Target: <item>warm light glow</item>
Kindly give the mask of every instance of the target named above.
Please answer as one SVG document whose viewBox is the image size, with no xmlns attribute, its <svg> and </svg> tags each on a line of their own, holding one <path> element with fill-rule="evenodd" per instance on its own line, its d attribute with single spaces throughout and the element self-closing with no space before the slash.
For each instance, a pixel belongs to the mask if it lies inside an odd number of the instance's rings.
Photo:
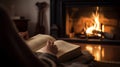
<svg viewBox="0 0 120 67">
<path fill-rule="evenodd" d="M 98 49 L 101 50 L 101 46 L 98 46 Z"/>
<path fill-rule="evenodd" d="M 101 60 L 101 57 L 99 52 L 96 52 L 94 56 L 95 56 L 95 60 L 99 60 L 97 61 Z"/>
<path fill-rule="evenodd" d="M 103 59 L 105 55 L 104 54 L 104 47 L 102 50 L 102 57 Z"/>
<path fill-rule="evenodd" d="M 94 21 L 94 25 L 89 27 L 90 28 L 87 28 L 86 32 L 89 36 L 89 34 L 93 34 L 93 30 L 99 31 L 103 31 L 101 30 L 101 26 L 99 20 L 99 15 L 98 10 L 99 12 L 99 7 L 96 7 L 96 13 L 93 13 L 92 16 Z M 100 34 L 94 34 L 100 36 L 102 35 Z"/>
<path fill-rule="evenodd" d="M 86 46 L 86 48 L 90 53 L 94 53 L 92 52 L 93 50 L 92 46 Z"/>
<path fill-rule="evenodd" d="M 103 51 L 100 45 L 97 45 L 93 46 L 87 45 L 86 47 L 86 51 L 87 49 L 95 58 L 95 60 L 100 61 L 102 56 L 103 58 L 104 56 L 104 49 Z"/>
<path fill-rule="evenodd" d="M 104 25 L 102 25 L 102 32 L 104 32 Z"/>
</svg>

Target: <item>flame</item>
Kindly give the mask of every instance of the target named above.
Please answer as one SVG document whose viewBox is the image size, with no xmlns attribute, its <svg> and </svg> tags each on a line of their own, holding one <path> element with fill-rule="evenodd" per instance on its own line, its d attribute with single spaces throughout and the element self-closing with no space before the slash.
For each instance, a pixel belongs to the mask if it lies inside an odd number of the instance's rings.
<svg viewBox="0 0 120 67">
<path fill-rule="evenodd" d="M 96 7 L 96 12 L 92 14 L 94 22 L 94 25 L 89 27 L 88 29 L 87 27 L 86 33 L 89 34 L 93 34 L 93 30 L 99 31 L 103 31 L 101 30 L 101 26 L 99 20 L 99 15 L 98 10 L 99 12 L 99 7 Z M 98 34 L 96 35 L 100 36 L 102 35 Z"/>
</svg>

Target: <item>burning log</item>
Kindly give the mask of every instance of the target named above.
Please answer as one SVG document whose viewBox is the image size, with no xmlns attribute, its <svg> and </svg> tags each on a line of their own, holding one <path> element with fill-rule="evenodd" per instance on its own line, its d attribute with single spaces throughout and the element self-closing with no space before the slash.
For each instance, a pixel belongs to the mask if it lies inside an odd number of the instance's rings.
<svg viewBox="0 0 120 67">
<path fill-rule="evenodd" d="M 101 34 L 102 37 L 103 35 L 105 39 L 113 39 L 114 35 L 115 34 L 112 34 L 105 32 L 95 30 L 91 31 L 94 33 L 92 34 Z"/>
</svg>

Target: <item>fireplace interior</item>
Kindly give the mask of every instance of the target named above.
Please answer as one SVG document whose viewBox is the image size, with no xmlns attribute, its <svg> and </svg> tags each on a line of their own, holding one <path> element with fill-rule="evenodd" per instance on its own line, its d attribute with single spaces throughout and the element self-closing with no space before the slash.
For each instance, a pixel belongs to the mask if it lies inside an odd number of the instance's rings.
<svg viewBox="0 0 120 67">
<path fill-rule="evenodd" d="M 80 7 L 66 7 L 66 16 L 65 29 L 66 27 L 65 34 L 66 34 L 68 38 L 81 38 L 79 39 L 88 38 L 92 38 L 97 39 L 101 38 L 105 39 L 103 38 L 108 39 L 114 39 L 114 35 L 116 35 L 116 27 L 120 27 L 116 25 L 120 24 L 119 23 L 119 18 L 117 12 L 114 10 L 116 10 L 115 7 L 107 6 L 82 6 Z"/>
<path fill-rule="evenodd" d="M 51 35 L 52 35 L 58 38 L 67 38 L 72 39 L 70 38 L 85 39 L 101 39 L 116 40 L 120 40 L 120 34 L 119 36 L 120 30 L 119 32 L 120 26 L 120 13 L 119 3 L 115 2 L 108 2 L 90 1 L 86 1 L 70 0 L 61 0 L 59 1 L 52 1 L 51 4 L 52 4 L 51 7 L 52 10 L 51 11 L 52 18 L 51 19 Z"/>
</svg>

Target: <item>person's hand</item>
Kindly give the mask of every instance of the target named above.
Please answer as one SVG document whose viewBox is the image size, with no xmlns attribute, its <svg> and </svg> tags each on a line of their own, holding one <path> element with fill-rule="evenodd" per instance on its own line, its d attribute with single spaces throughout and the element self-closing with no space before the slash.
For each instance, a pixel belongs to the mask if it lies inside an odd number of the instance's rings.
<svg viewBox="0 0 120 67">
<path fill-rule="evenodd" d="M 56 45 L 54 45 L 54 41 L 49 41 L 51 40 L 47 41 L 47 42 L 46 46 L 45 46 L 39 50 L 43 53 L 48 53 L 54 55 L 56 55 L 58 53 L 58 49 Z"/>
<path fill-rule="evenodd" d="M 19 36 L 24 39 L 26 40 L 30 38 L 29 37 L 28 31 L 24 31 L 26 32 L 18 32 Z"/>
</svg>

